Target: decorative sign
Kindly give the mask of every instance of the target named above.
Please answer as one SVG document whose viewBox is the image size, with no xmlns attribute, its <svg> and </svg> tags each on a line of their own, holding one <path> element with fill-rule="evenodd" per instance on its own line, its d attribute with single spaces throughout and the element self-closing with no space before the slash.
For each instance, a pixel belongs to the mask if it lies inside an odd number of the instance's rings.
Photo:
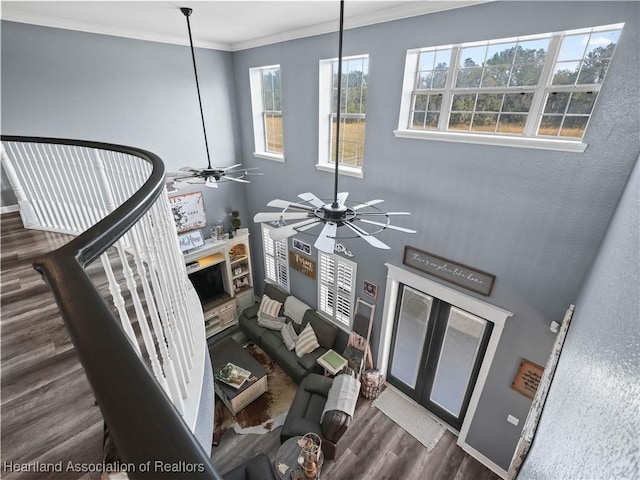
<svg viewBox="0 0 640 480">
<path fill-rule="evenodd" d="M 178 235 L 178 238 L 181 250 L 183 252 L 204 246 L 205 242 L 202 234 L 200 230 L 195 230 L 193 231 Z"/>
<path fill-rule="evenodd" d="M 172 211 L 177 230 L 180 233 L 205 227 L 207 222 L 204 207 L 202 192 L 195 192 L 193 193 L 169 197 L 169 201 Z"/>
<path fill-rule="evenodd" d="M 289 261 L 291 268 L 315 280 L 316 276 L 316 263 L 315 261 L 297 253 L 290 250 L 289 255 Z"/>
<path fill-rule="evenodd" d="M 490 296 L 495 279 L 494 275 L 473 268 L 429 253 L 410 246 L 405 246 L 403 260 L 403 264 L 419 270 L 454 284 L 485 296 Z"/>
<path fill-rule="evenodd" d="M 516 375 L 512 383 L 511 388 L 533 400 L 543 374 L 544 368 L 528 360 L 523 359 Z"/>
<path fill-rule="evenodd" d="M 378 286 L 375 284 L 365 279 L 363 281 L 363 293 L 368 296 L 374 299 L 374 300 L 377 299 L 378 290 Z"/>
<path fill-rule="evenodd" d="M 310 255 L 311 253 L 311 245 L 305 242 L 295 238 L 293 239 L 292 240 L 292 244 L 293 248 L 306 254 L 306 255 Z"/>
<path fill-rule="evenodd" d="M 340 243 L 336 243 L 334 249 L 335 252 L 340 253 L 344 253 L 345 255 L 349 257 L 353 257 L 353 253 L 351 251 L 347 250 L 345 246 L 344 245 Z"/>
</svg>

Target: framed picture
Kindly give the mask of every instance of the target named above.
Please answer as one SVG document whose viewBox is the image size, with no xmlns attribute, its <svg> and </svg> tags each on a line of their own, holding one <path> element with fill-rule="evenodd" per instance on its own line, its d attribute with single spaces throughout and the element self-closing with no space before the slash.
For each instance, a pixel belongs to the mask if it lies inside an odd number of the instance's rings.
<svg viewBox="0 0 640 480">
<path fill-rule="evenodd" d="M 241 267 L 238 267 L 234 269 L 234 275 L 240 275 L 242 272 L 243 271 Z"/>
<path fill-rule="evenodd" d="M 377 299 L 378 291 L 378 286 L 375 284 L 365 279 L 364 281 L 363 279 L 363 293 L 373 299 Z"/>
<path fill-rule="evenodd" d="M 204 206 L 202 192 L 195 192 L 193 193 L 168 197 L 169 201 L 178 233 L 181 233 L 205 227 L 207 222 Z"/>
<path fill-rule="evenodd" d="M 293 248 L 307 255 L 311 255 L 311 245 L 305 242 L 295 238 L 292 241 Z"/>
<path fill-rule="evenodd" d="M 201 247 L 205 245 L 205 242 L 201 230 L 195 230 L 178 235 L 178 238 L 181 250 L 183 253 L 189 250 L 195 249 Z"/>
</svg>

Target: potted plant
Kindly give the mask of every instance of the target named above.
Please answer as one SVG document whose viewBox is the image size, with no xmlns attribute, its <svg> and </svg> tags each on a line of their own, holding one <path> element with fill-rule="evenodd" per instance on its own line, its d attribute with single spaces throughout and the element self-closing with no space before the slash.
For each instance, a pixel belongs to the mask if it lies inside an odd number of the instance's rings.
<svg viewBox="0 0 640 480">
<path fill-rule="evenodd" d="M 241 220 L 239 218 L 239 212 L 235 210 L 231 212 L 232 218 L 232 226 L 234 231 L 238 229 L 239 228 L 241 224 Z"/>
</svg>

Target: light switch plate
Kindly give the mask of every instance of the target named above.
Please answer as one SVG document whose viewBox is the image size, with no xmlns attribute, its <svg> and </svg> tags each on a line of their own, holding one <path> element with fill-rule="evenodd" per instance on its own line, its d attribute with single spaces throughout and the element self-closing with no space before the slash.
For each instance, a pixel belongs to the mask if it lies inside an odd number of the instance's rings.
<svg viewBox="0 0 640 480">
<path fill-rule="evenodd" d="M 512 415 L 508 415 L 507 420 L 507 421 L 515 426 L 517 426 L 520 420 Z"/>
</svg>

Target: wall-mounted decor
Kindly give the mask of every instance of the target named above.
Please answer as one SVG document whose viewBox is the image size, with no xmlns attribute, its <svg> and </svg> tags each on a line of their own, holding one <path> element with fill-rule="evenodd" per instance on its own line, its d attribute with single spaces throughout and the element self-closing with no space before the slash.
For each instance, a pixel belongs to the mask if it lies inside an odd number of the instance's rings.
<svg viewBox="0 0 640 480">
<path fill-rule="evenodd" d="M 454 284 L 485 296 L 490 296 L 496 276 L 485 272 L 447 259 L 410 246 L 405 246 L 403 260 L 403 264 L 442 279 L 450 283 Z"/>
<path fill-rule="evenodd" d="M 341 243 L 336 243 L 334 251 L 337 253 L 342 253 L 346 255 L 348 257 L 353 257 L 353 253 L 351 251 L 347 250 L 345 246 Z"/>
<path fill-rule="evenodd" d="M 544 368 L 528 360 L 523 359 L 516 375 L 512 383 L 511 388 L 516 391 L 526 396 L 531 399 L 533 399 L 535 395 L 544 372 Z"/>
<path fill-rule="evenodd" d="M 201 191 L 188 194 L 180 195 L 169 197 L 169 201 L 172 211 L 177 230 L 180 233 L 205 227 L 206 225 L 206 217 L 204 207 L 203 197 Z"/>
<path fill-rule="evenodd" d="M 311 255 L 311 245 L 307 243 L 296 238 L 292 239 L 292 245 L 294 249 L 298 250 L 307 255 Z"/>
<path fill-rule="evenodd" d="M 316 262 L 313 260 L 292 251 L 289 251 L 289 259 L 290 267 L 295 270 L 315 280 L 316 276 Z"/>
<path fill-rule="evenodd" d="M 205 242 L 202 234 L 200 230 L 194 230 L 189 232 L 178 235 L 178 238 L 181 250 L 183 252 L 204 246 Z"/>
<path fill-rule="evenodd" d="M 375 284 L 365 279 L 364 281 L 363 279 L 363 293 L 368 296 L 375 300 L 376 299 L 377 299 L 378 290 L 378 286 Z"/>
</svg>

